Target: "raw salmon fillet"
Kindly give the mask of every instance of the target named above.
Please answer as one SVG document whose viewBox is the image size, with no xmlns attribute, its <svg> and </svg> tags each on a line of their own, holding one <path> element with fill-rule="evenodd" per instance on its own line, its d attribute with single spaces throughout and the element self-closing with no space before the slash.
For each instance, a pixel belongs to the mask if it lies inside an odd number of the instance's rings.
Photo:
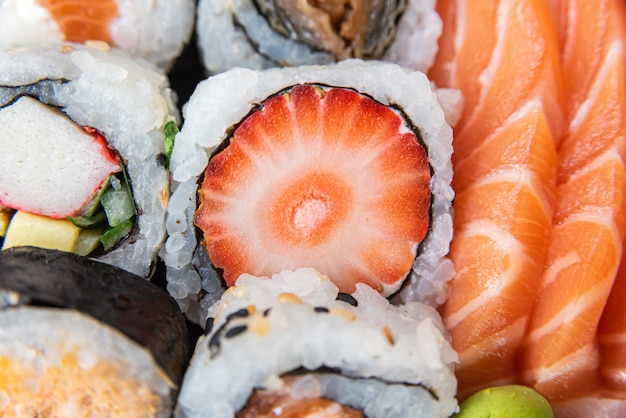
<svg viewBox="0 0 626 418">
<path fill-rule="evenodd" d="M 564 128 L 564 96 L 556 27 L 546 3 L 539 1 L 520 2 L 508 0 L 447 0 L 438 2 L 437 6 L 444 22 L 444 30 L 440 42 L 440 51 L 430 75 L 438 86 L 460 89 L 465 97 L 464 111 L 455 130 L 453 162 L 455 173 L 455 230 L 450 252 L 457 273 L 451 282 L 449 298 L 441 311 L 460 359 L 457 369 L 460 399 L 484 387 L 516 381 L 516 358 L 525 333 L 543 269 L 553 211 L 557 161 L 556 146 Z"/>
<path fill-rule="evenodd" d="M 111 44 L 111 36 L 109 32 L 109 25 L 113 19 L 118 16 L 118 10 L 116 2 L 112 0 L 38 0 L 39 4 L 48 10 L 53 19 L 57 24 L 64 35 L 66 41 L 77 42 L 82 43 L 89 40 L 95 40 L 104 41 Z"/>
<path fill-rule="evenodd" d="M 609 368 L 619 367 L 612 356 L 624 356 L 605 345 L 600 356 L 598 342 L 598 326 L 620 263 L 626 226 L 626 172 L 624 168 L 626 128 L 626 112 L 624 56 L 624 26 L 623 3 L 617 0 L 604 0 L 597 2 L 565 0 L 551 2 L 560 30 L 562 62 L 566 81 L 568 126 L 560 147 L 557 189 L 557 205 L 540 293 L 536 303 L 520 362 L 524 382 L 534 387 L 555 405 L 564 401 L 598 395 L 598 368 L 604 363 Z M 611 341 L 620 323 L 605 323 L 603 344 Z M 606 313 L 605 320 L 610 321 L 611 313 Z"/>
</svg>

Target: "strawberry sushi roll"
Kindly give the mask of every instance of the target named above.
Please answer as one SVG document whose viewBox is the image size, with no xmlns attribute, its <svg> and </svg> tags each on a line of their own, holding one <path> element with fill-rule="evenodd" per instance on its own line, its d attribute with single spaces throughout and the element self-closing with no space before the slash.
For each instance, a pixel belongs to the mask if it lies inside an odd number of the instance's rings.
<svg viewBox="0 0 626 418">
<path fill-rule="evenodd" d="M 56 49 L 20 49 L 0 53 L 0 145 L 0 238 L 2 249 L 20 246 L 35 246 L 66 251 L 94 258 L 148 278 L 153 271 L 158 251 L 165 238 L 165 212 L 169 194 L 169 178 L 164 134 L 167 124 L 175 125 L 179 117 L 166 77 L 133 61 L 120 51 L 88 47 L 77 44 L 67 44 Z"/>
<path fill-rule="evenodd" d="M 436 10 L 434 0 L 334 1 L 235 0 L 200 0 L 198 4 L 198 14 L 196 30 L 202 62 L 209 73 L 213 74 L 237 67 L 243 67 L 255 69 L 312 64 L 327 64 L 348 58 L 371 59 L 381 59 L 426 72 L 433 63 L 438 47 L 437 42 L 442 30 L 442 22 Z"/>
<path fill-rule="evenodd" d="M 192 359 L 185 375 L 178 400 L 176 416 L 180 418 L 207 417 L 218 418 L 247 417 L 366 417 L 373 418 L 448 417 L 457 411 L 456 384 L 453 368 L 456 355 L 449 342 L 445 328 L 436 310 L 416 301 L 399 306 L 393 305 L 368 285 L 358 284 L 353 293 L 343 293 L 325 276 L 309 267 L 292 271 L 283 271 L 270 278 L 243 274 L 211 309 L 206 334 L 198 340 Z"/>
<path fill-rule="evenodd" d="M 309 266 L 328 276 L 342 292 L 353 292 L 357 283 L 365 283 L 388 298 L 398 293 L 403 300 L 421 300 L 436 306 L 445 299 L 445 284 L 454 271 L 446 256 L 452 232 L 451 146 L 452 132 L 427 78 L 421 72 L 408 72 L 394 64 L 349 59 L 335 65 L 259 70 L 237 69 L 214 76 L 199 84 L 185 108 L 186 122 L 176 138 L 171 163 L 173 190 L 166 225 L 169 235 L 162 253 L 167 269 L 168 289 L 194 321 L 202 321 L 207 307 L 219 296 L 219 281 L 230 287 L 242 273 L 268 277 L 283 270 Z"/>
<path fill-rule="evenodd" d="M 142 278 L 115 267 L 69 253 L 32 247 L 22 247 L 0 252 L 0 415 L 4 417 L 101 417 L 170 418 L 189 353 L 188 329 L 185 320 L 176 303 L 166 292 Z"/>
<path fill-rule="evenodd" d="M 83 0 L 79 1 L 65 0 L 0 0 L 0 49 L 7 49 L 17 47 L 53 47 L 62 42 L 87 43 L 95 41 L 104 42 L 114 47 L 125 50 L 131 56 L 148 62 L 164 70 L 169 69 L 181 54 L 186 44 L 190 41 L 195 21 L 195 10 L 196 2 L 192 0 Z"/>
</svg>

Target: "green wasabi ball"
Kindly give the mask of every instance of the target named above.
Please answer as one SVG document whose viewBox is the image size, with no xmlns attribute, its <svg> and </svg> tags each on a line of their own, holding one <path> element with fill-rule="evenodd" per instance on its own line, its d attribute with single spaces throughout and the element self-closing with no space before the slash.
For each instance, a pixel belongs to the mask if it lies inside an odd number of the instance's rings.
<svg viewBox="0 0 626 418">
<path fill-rule="evenodd" d="M 522 385 L 509 385 L 484 389 L 474 394 L 461 403 L 460 408 L 460 412 L 453 418 L 554 418 L 552 408 L 546 399 L 533 389 Z"/>
</svg>

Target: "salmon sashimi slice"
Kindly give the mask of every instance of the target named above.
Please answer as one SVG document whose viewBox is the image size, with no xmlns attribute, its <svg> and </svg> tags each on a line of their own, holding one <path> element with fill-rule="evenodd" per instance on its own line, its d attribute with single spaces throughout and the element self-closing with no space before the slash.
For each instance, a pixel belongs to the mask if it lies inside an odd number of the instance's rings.
<svg viewBox="0 0 626 418">
<path fill-rule="evenodd" d="M 564 128 L 564 88 L 560 66 L 557 32 L 547 4 L 540 1 L 472 1 L 448 0 L 438 2 L 437 7 L 444 22 L 439 53 L 429 74 L 438 86 L 460 89 L 465 99 L 463 114 L 455 129 L 453 155 L 455 202 L 455 229 L 450 251 L 457 273 L 451 282 L 449 298 L 441 311 L 460 359 L 457 369 L 460 400 L 483 387 L 515 382 L 517 378 L 517 353 L 523 341 L 543 270 L 553 212 L 558 161 L 556 147 Z"/>
<path fill-rule="evenodd" d="M 613 286 L 599 324 L 598 335 L 600 362 L 599 376 L 602 395 L 609 398 L 626 399 L 626 260 L 622 256 L 622 261 Z"/>
<path fill-rule="evenodd" d="M 626 128 L 626 113 L 623 28 L 624 22 L 618 1 L 587 2 L 567 0 L 564 4 L 552 3 L 552 10 L 565 12 L 565 23 L 561 22 L 563 44 L 562 57 L 567 81 L 569 126 L 559 148 L 559 165 L 557 185 L 557 204 L 542 283 L 520 360 L 521 374 L 525 383 L 534 387 L 554 404 L 587 396 L 598 391 L 598 367 L 602 360 L 598 351 L 598 324 L 610 293 L 623 252 L 623 242 L 626 231 L 626 172 L 624 167 Z"/>
<path fill-rule="evenodd" d="M 54 21 L 56 22 L 66 41 L 82 43 L 89 40 L 95 40 L 104 41 L 111 44 L 111 36 L 109 30 L 109 25 L 113 19 L 118 18 L 118 10 L 117 3 L 113 0 L 38 0 L 38 3 L 43 7 L 48 10 Z"/>
<path fill-rule="evenodd" d="M 357 282 L 366 283 L 387 295 L 396 291 L 412 269 L 418 247 L 429 231 L 431 194 L 430 189 L 431 176 L 427 153 L 417 134 L 411 130 L 398 112 L 352 90 L 337 88 L 324 89 L 313 85 L 299 85 L 284 93 L 273 96 L 237 126 L 228 145 L 210 159 L 199 194 L 200 204 L 195 216 L 196 225 L 204 232 L 204 242 L 213 264 L 222 270 L 225 281 L 230 286 L 243 272 L 266 277 L 283 270 L 304 266 L 313 267 L 330 277 L 343 292 L 352 292 Z"/>
<path fill-rule="evenodd" d="M 535 101 L 522 108 L 507 121 L 503 127 L 484 140 L 468 160 L 460 163 L 456 179 L 472 179 L 458 188 L 455 200 L 455 231 L 450 253 L 458 273 L 451 282 L 449 298 L 441 311 L 445 322 L 450 330 L 454 347 L 458 351 L 460 360 L 457 370 L 460 399 L 484 387 L 514 382 L 517 350 L 523 339 L 541 275 L 551 220 L 557 156 L 553 140 L 541 103 Z"/>
<path fill-rule="evenodd" d="M 445 24 L 440 42 L 440 51 L 430 72 L 430 77 L 438 86 L 459 88 L 463 93 L 465 102 L 462 115 L 455 129 L 453 162 L 463 160 L 473 148 L 477 138 L 484 138 L 503 124 L 508 117 L 528 101 L 536 97 L 543 103 L 554 138 L 560 140 L 564 129 L 564 87 L 558 52 L 558 39 L 554 23 L 549 9 L 545 3 L 537 0 L 521 2 L 512 1 L 449 0 L 436 3 Z"/>
</svg>

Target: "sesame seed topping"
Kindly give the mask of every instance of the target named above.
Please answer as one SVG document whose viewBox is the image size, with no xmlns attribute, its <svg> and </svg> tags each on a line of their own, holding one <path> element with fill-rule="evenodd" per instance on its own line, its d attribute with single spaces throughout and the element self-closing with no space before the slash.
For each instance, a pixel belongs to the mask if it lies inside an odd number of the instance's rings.
<svg viewBox="0 0 626 418">
<path fill-rule="evenodd" d="M 342 317 L 349 321 L 351 321 L 355 319 L 356 318 L 356 314 L 349 310 L 344 308 L 333 308 L 328 312 L 333 315 L 337 315 Z"/>
<path fill-rule="evenodd" d="M 288 292 L 283 292 L 278 295 L 278 299 L 280 303 L 287 304 L 302 304 L 302 300 L 296 295 L 292 293 Z"/>
</svg>

